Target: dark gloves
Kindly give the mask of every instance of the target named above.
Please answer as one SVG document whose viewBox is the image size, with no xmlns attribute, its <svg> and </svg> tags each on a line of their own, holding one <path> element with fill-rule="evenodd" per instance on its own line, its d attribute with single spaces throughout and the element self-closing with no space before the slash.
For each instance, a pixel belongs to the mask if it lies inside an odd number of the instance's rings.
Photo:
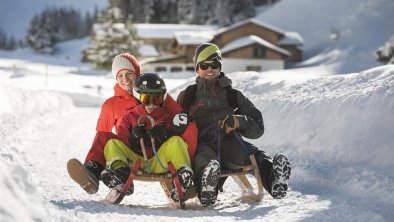
<svg viewBox="0 0 394 222">
<path fill-rule="evenodd" d="M 145 123 L 134 126 L 130 129 L 130 133 L 128 139 L 128 141 L 132 149 L 137 152 L 140 150 L 140 139 L 143 138 L 147 137 L 148 135 L 145 129 Z"/>
<path fill-rule="evenodd" d="M 168 130 L 164 127 L 160 125 L 154 125 L 148 132 L 149 136 L 154 139 L 157 147 L 157 150 L 170 136 L 170 134 Z"/>
<path fill-rule="evenodd" d="M 227 134 L 240 127 L 239 122 L 237 115 L 227 115 L 223 120 L 219 120 L 219 124 L 220 128 L 222 128 Z"/>
<path fill-rule="evenodd" d="M 132 126 L 131 135 L 134 139 L 139 140 L 145 136 L 146 136 L 147 133 L 145 128 L 146 124 L 145 123 L 139 124 L 133 127 Z"/>
<path fill-rule="evenodd" d="M 188 112 L 184 111 L 182 111 L 174 116 L 171 123 L 171 132 L 175 134 L 176 135 L 181 135 L 186 129 L 189 123 L 193 121 L 192 117 Z"/>
</svg>

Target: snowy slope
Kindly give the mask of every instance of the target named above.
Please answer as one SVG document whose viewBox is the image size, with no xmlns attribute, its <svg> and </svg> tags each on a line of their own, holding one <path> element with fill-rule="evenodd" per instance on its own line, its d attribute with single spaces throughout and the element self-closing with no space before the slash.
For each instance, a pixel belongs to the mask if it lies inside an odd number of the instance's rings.
<svg viewBox="0 0 394 222">
<path fill-rule="evenodd" d="M 212 208 L 202 208 L 196 199 L 187 201 L 188 210 L 178 210 L 170 206 L 157 183 L 136 183 L 136 192 L 119 206 L 108 205 L 103 200 L 108 189 L 102 184 L 99 193 L 89 196 L 69 178 L 65 167 L 67 160 L 74 157 L 83 160 L 93 138 L 99 107 L 91 104 L 92 99 L 101 100 L 95 89 L 83 86 L 101 84 L 109 94 L 113 80 L 105 75 L 75 75 L 73 68 L 54 61 L 50 65 L 57 73 L 50 73 L 47 87 L 41 84 L 28 84 L 43 79 L 43 73 L 30 74 L 37 69 L 39 62 L 20 60 L 26 62 L 24 68 L 18 70 L 19 77 L 13 78 L 12 66 L 15 59 L 1 59 L 0 61 L 0 118 L 1 126 L 0 160 L 1 200 L 7 200 L 0 203 L 1 221 L 128 221 L 132 220 L 145 221 L 159 220 L 164 221 L 262 221 L 392 221 L 394 217 L 392 210 L 394 206 L 394 176 L 392 172 L 394 137 L 392 128 L 394 108 L 393 103 L 394 66 L 384 66 L 358 73 L 329 76 L 323 67 L 260 73 L 234 73 L 229 75 L 234 81 L 234 85 L 245 93 L 263 113 L 267 132 L 260 139 L 251 141 L 271 155 L 280 152 L 287 154 L 293 165 L 293 170 L 288 197 L 282 200 L 274 200 L 267 194 L 261 204 L 240 199 L 240 191 L 230 179 L 225 186 L 225 192 L 219 195 L 219 202 Z M 180 90 L 175 88 L 187 80 L 173 79 L 175 75 L 169 75 L 166 79 L 174 96 Z M 85 97 L 77 95 L 90 95 Z"/>
<path fill-rule="evenodd" d="M 281 28 L 287 30 L 299 32 L 305 40 L 304 49 L 305 59 L 314 58 L 312 65 L 325 64 L 332 64 L 337 65 L 334 73 L 344 73 L 357 72 L 374 67 L 377 64 L 373 55 L 377 48 L 383 45 L 394 32 L 394 20 L 390 19 L 394 10 L 394 2 L 391 0 L 336 0 L 331 1 L 319 0 L 282 0 L 271 8 L 257 15 L 256 19 L 263 21 Z M 330 38 L 333 30 L 339 31 L 340 37 L 337 42 Z M 339 54 L 337 50 L 327 56 L 328 53 L 339 48 Z M 311 61 L 307 61 L 305 65 L 310 65 Z"/>
<path fill-rule="evenodd" d="M 309 1 L 301 0 L 283 0 L 257 18 L 284 29 L 300 32 L 306 40 L 305 49 L 311 58 L 298 66 L 304 68 L 258 73 L 252 72 L 227 74 L 234 80 L 234 86 L 246 94 L 262 112 L 266 128 L 265 134 L 259 139 L 251 141 L 270 155 L 281 152 L 288 155 L 293 167 L 288 197 L 282 200 L 274 200 L 267 194 L 261 204 L 240 199 L 240 191 L 231 179 L 224 185 L 225 192 L 219 194 L 219 202 L 212 208 L 202 208 L 195 199 L 187 201 L 188 210 L 178 210 L 169 205 L 157 183 L 136 183 L 136 193 L 125 199 L 121 206 L 112 206 L 103 201 L 108 190 L 102 183 L 98 194 L 88 195 L 69 178 L 65 166 L 69 158 L 84 159 L 93 139 L 100 106 L 104 98 L 111 96 L 114 81 L 109 73 L 91 70 L 87 64 L 80 63 L 81 50 L 88 40 L 84 39 L 59 44 L 60 53 L 55 56 L 38 55 L 27 49 L 10 52 L 0 51 L 0 221 L 183 221 L 353 221 L 394 221 L 394 181 L 393 164 L 394 130 L 393 105 L 394 66 L 384 66 L 368 69 L 375 66 L 372 51 L 386 41 L 393 27 L 388 12 L 393 11 L 392 0 Z M 194 74 L 164 73 L 165 79 L 171 94 L 175 96 L 184 85 L 193 81 Z M 328 37 L 332 26 L 346 31 L 338 49 Z M 1 6 L 2 13 L 12 2 L 21 4 L 20 0 L 12 1 L 5 0 Z M 307 23 L 313 18 L 316 23 Z M 75 1 L 55 1 L 61 3 Z M 37 5 L 45 1 L 36 1 Z"/>
</svg>

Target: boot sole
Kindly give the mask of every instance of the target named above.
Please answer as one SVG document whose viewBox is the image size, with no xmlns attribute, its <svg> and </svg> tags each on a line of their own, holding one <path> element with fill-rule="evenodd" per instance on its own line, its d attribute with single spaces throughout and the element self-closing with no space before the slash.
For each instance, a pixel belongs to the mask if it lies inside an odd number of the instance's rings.
<svg viewBox="0 0 394 222">
<path fill-rule="evenodd" d="M 218 184 L 220 176 L 220 166 L 219 164 L 215 164 L 215 166 L 210 166 L 210 170 L 204 170 L 201 183 L 201 188 L 200 201 L 203 206 L 211 206 L 215 203 L 217 194 L 217 192 L 216 188 Z M 209 163 L 207 167 L 210 165 Z"/>
<path fill-rule="evenodd" d="M 274 173 L 274 177 L 276 182 L 273 183 L 272 188 L 272 194 L 273 198 L 278 199 L 284 198 L 286 196 L 288 188 L 288 181 L 291 173 L 291 169 L 290 164 L 287 158 L 283 155 L 279 155 L 276 160 L 273 167 Z"/>
<path fill-rule="evenodd" d="M 99 184 L 93 179 L 91 177 L 88 172 L 84 166 L 79 160 L 75 159 L 70 159 L 67 163 L 67 169 L 69 174 L 71 178 L 83 188 L 88 194 L 92 194 L 97 193 L 99 186 Z"/>
</svg>

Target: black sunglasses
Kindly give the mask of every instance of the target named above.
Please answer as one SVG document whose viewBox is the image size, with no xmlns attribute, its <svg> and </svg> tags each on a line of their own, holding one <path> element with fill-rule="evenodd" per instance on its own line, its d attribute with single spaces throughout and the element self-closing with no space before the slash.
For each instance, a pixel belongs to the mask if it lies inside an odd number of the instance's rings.
<svg viewBox="0 0 394 222">
<path fill-rule="evenodd" d="M 210 63 L 200 63 L 199 66 L 201 70 L 207 70 L 210 66 L 213 69 L 217 69 L 221 67 L 221 66 L 220 62 L 214 61 L 216 62 Z"/>
</svg>

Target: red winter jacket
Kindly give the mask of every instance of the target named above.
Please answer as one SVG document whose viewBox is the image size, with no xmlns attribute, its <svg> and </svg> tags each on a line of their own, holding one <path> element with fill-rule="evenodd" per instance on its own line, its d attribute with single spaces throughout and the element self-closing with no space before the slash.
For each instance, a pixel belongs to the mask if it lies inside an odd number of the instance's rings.
<svg viewBox="0 0 394 222">
<path fill-rule="evenodd" d="M 97 131 L 91 147 L 84 161 L 91 160 L 96 161 L 104 167 L 106 164 L 104 156 L 104 148 L 108 140 L 119 138 L 113 133 L 112 133 L 114 126 L 117 133 L 123 116 L 139 103 L 135 97 L 124 90 L 116 83 L 114 87 L 115 95 L 104 102 L 99 118 L 97 122 L 96 131 Z M 193 161 L 196 147 L 197 145 L 197 129 L 195 123 L 193 122 L 189 124 L 186 130 L 182 135 L 182 138 L 187 142 L 189 147 L 188 149 L 191 160 Z M 171 117 L 180 112 L 181 108 L 173 98 L 169 95 L 167 95 L 163 105 L 165 110 Z"/>
<path fill-rule="evenodd" d="M 115 125 L 115 131 L 117 134 L 120 123 L 123 117 L 126 113 L 137 105 L 138 105 L 138 100 L 131 94 L 121 88 L 118 83 L 114 87 L 115 95 L 112 97 L 106 100 L 102 106 L 101 112 L 97 122 L 96 131 L 107 132 L 112 132 Z"/>
<path fill-rule="evenodd" d="M 165 112 L 165 111 L 162 107 L 158 107 L 154 109 L 152 113 L 148 114 L 146 110 L 142 104 L 135 107 L 128 113 L 124 117 L 120 125 L 118 135 L 119 139 L 129 147 L 136 153 L 142 156 L 142 152 L 141 147 L 132 147 L 128 140 L 129 135 L 131 130 L 134 126 L 138 125 L 138 118 L 142 115 L 148 115 L 152 117 L 155 121 L 155 125 L 160 125 L 164 127 L 168 130 L 170 129 L 171 118 L 169 114 Z M 151 147 L 147 147 L 151 145 L 150 141 L 145 141 L 146 149 L 148 158 L 151 158 L 153 155 Z M 152 127 L 151 122 L 146 118 L 142 118 L 140 123 L 146 123 L 145 129 L 148 130 Z M 157 146 L 156 149 L 160 149 Z"/>
</svg>

